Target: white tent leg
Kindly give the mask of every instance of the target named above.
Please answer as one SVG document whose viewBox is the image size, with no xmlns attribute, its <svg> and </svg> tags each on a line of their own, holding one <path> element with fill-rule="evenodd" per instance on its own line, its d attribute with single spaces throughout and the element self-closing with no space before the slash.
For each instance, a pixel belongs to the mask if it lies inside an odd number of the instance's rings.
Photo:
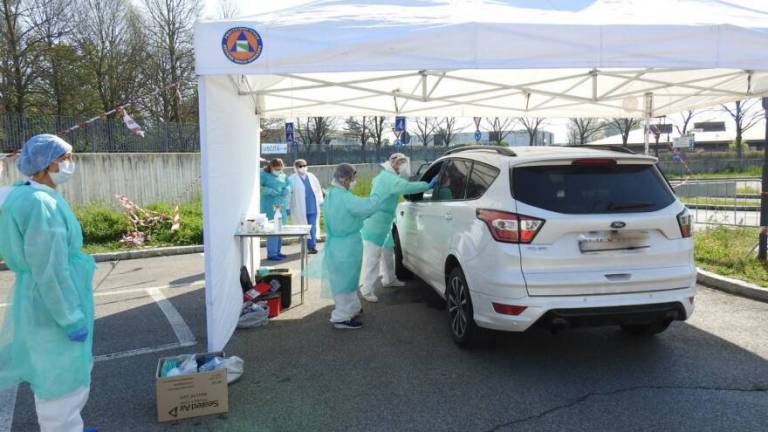
<svg viewBox="0 0 768 432">
<path fill-rule="evenodd" d="M 199 83 L 200 139 L 201 145 L 205 259 L 205 273 L 208 349 L 212 351 L 222 350 L 235 330 L 242 304 L 242 294 L 239 282 L 239 269 L 242 262 L 251 262 L 250 257 L 240 257 L 239 242 L 233 237 L 239 225 L 241 215 L 259 210 L 259 174 L 260 126 L 252 98 L 239 96 L 228 76 L 200 76 Z M 256 246 L 254 263 L 258 267 L 258 250 Z"/>
<path fill-rule="evenodd" d="M 653 93 L 644 93 L 644 111 L 645 115 L 644 122 L 644 152 L 647 156 L 650 150 L 649 147 L 649 136 L 648 134 L 650 119 L 653 115 Z"/>
</svg>

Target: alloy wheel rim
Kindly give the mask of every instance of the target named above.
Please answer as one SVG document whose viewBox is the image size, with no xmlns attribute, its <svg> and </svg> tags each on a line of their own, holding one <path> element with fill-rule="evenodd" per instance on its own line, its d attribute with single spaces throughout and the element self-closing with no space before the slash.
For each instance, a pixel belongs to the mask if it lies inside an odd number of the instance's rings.
<svg viewBox="0 0 768 432">
<path fill-rule="evenodd" d="M 448 305 L 451 328 L 455 336 L 462 338 L 466 333 L 468 321 L 467 316 L 467 295 L 465 287 L 463 283 L 459 277 L 455 277 L 450 280 L 448 299 Z"/>
</svg>

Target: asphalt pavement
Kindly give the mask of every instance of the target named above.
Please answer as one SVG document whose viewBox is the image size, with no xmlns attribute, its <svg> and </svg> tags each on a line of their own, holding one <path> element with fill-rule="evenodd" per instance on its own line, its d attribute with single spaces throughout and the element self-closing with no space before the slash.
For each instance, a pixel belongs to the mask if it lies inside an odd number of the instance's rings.
<svg viewBox="0 0 768 432">
<path fill-rule="evenodd" d="M 452 344 L 442 301 L 418 279 L 399 289 L 383 289 L 380 304 L 365 304 L 362 330 L 338 331 L 329 326 L 330 302 L 319 297 L 317 284 L 312 284 L 305 304 L 291 309 L 263 328 L 237 332 L 225 350 L 247 360 L 242 380 L 230 386 L 230 414 L 161 424 L 156 421 L 154 374 L 160 356 L 205 350 L 205 309 L 202 255 L 182 256 L 99 264 L 96 279 L 97 319 L 92 393 L 84 414 L 86 424 L 107 431 L 546 431 L 765 431 L 768 420 L 768 305 L 701 287 L 696 299 L 697 309 L 690 321 L 674 323 L 668 331 L 650 340 L 630 337 L 613 328 L 574 330 L 553 335 L 540 329 L 522 334 L 496 334 L 488 345 L 468 352 Z M 23 384 L 18 391 L 11 415 L 13 431 L 37 430 L 31 391 Z M 0 271 L 0 303 L 4 302 L 13 274 Z M 290 266 L 297 266 L 296 248 L 286 249 L 293 254 Z M 182 326 L 172 317 L 175 310 L 186 325 Z"/>
</svg>

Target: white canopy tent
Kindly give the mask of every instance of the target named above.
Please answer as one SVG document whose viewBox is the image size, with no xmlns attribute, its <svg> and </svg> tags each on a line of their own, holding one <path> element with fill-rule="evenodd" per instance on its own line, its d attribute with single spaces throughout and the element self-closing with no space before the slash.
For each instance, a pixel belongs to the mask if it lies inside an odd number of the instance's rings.
<svg viewBox="0 0 768 432">
<path fill-rule="evenodd" d="M 195 34 L 196 70 L 199 76 L 208 332 L 209 349 L 222 349 L 234 331 L 241 302 L 238 281 L 239 255 L 233 234 L 243 213 L 258 210 L 259 116 L 276 117 L 369 115 L 442 116 L 650 117 L 768 94 L 768 5 L 759 0 L 583 0 L 536 2 L 524 0 L 408 0 L 381 1 L 330 0 L 254 17 L 197 23 Z"/>
</svg>

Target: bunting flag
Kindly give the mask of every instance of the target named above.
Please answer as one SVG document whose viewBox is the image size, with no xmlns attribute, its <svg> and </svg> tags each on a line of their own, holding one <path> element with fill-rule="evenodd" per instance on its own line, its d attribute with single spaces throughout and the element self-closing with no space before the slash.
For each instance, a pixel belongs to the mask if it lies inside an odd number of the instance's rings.
<svg viewBox="0 0 768 432">
<path fill-rule="evenodd" d="M 180 213 L 178 204 L 175 208 L 173 217 L 172 218 L 172 222 L 171 231 L 174 232 L 179 230 L 180 226 Z"/>
<path fill-rule="evenodd" d="M 117 108 L 118 115 L 122 115 L 124 123 L 129 130 L 135 135 L 141 136 L 143 139 L 145 134 L 139 125 L 135 121 L 127 112 L 123 106 Z"/>
</svg>

